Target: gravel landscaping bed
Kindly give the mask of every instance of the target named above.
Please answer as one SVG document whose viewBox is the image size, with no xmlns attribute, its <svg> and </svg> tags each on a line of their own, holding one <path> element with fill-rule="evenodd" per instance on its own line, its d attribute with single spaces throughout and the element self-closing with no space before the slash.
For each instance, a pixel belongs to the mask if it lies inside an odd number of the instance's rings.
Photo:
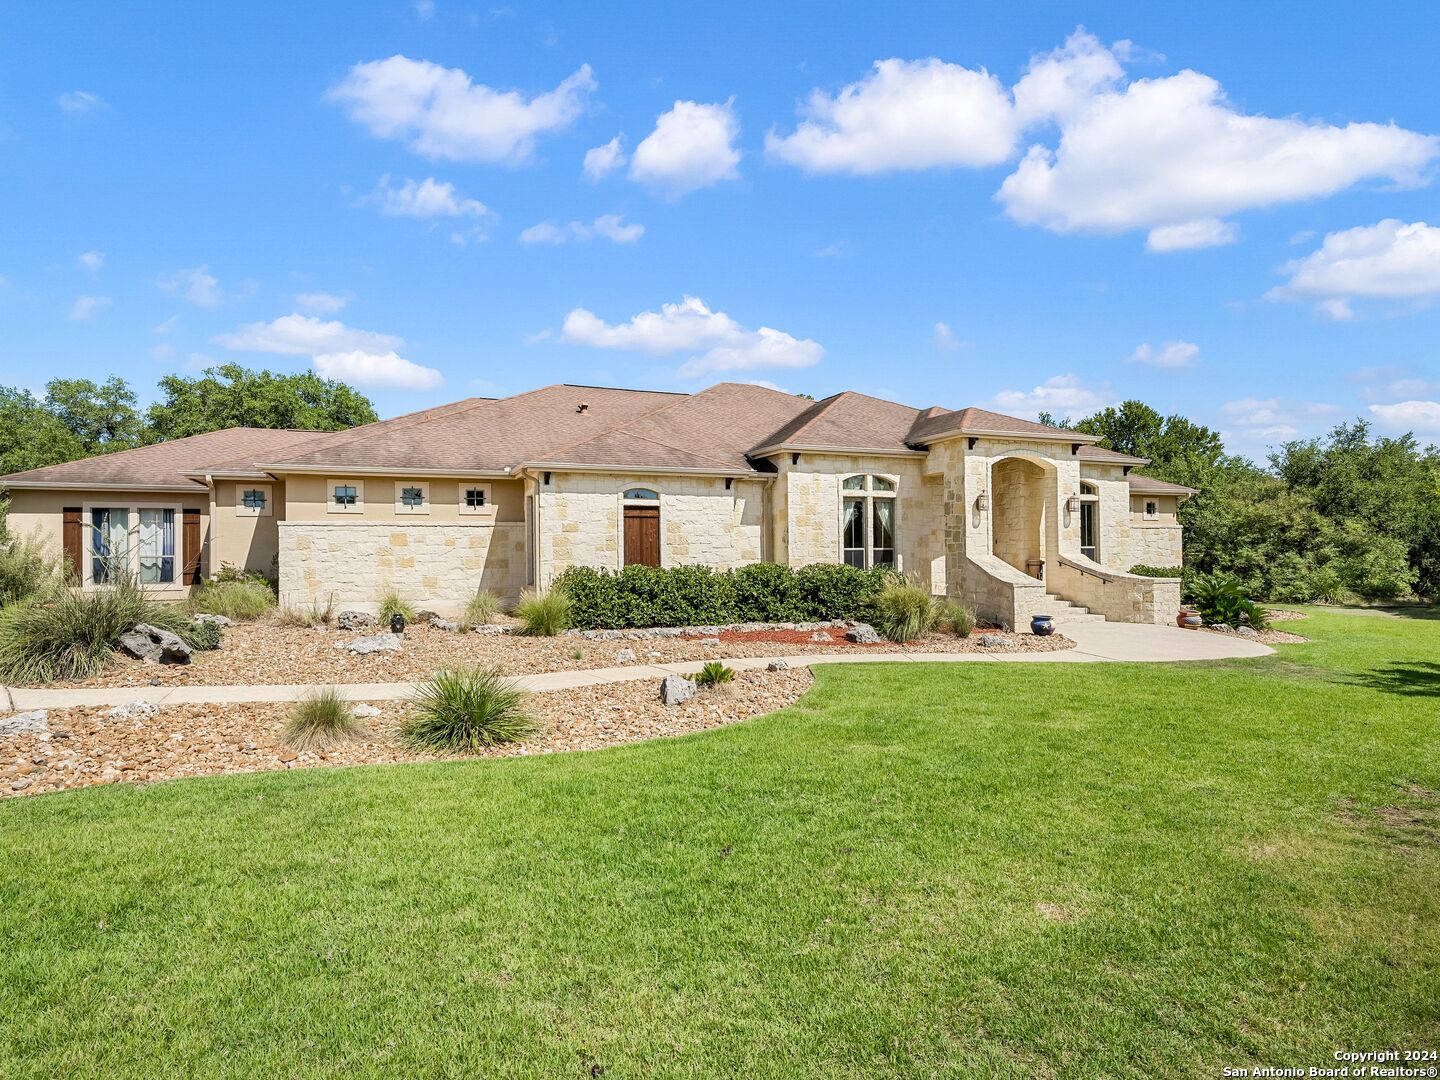
<svg viewBox="0 0 1440 1080">
<path fill-rule="evenodd" d="M 442 755 L 412 753 L 397 741 L 394 730 L 412 707 L 402 702 L 376 702 L 381 714 L 363 721 L 365 735 L 326 751 L 297 753 L 281 741 L 281 730 L 290 705 L 269 703 L 121 708 L 121 716 L 110 716 L 108 707 L 83 707 L 48 711 L 48 731 L 0 737 L 0 798 L 119 782 L 146 783 L 177 778 L 287 769 L 393 763 L 439 759 Z M 806 668 L 776 672 L 742 672 L 727 686 L 701 691 L 684 704 L 665 706 L 658 700 L 658 678 L 534 694 L 527 703 L 541 730 L 525 742 L 489 749 L 478 756 L 497 757 L 592 749 L 706 730 L 750 719 L 794 703 L 810 686 L 813 678 Z"/>
<path fill-rule="evenodd" d="M 565 635 L 553 638 L 527 638 L 507 633 L 469 633 L 436 629 L 422 624 L 407 629 L 400 651 L 354 655 L 343 647 L 359 638 L 375 635 L 377 630 L 309 629 L 283 625 L 273 615 L 225 628 L 220 649 L 195 654 L 189 665 L 156 665 L 118 656 L 104 675 L 83 681 L 52 684 L 58 687 L 88 687 L 337 683 L 413 681 L 428 677 L 436 668 L 462 664 L 493 664 L 509 675 L 734 657 L 846 652 L 973 652 L 992 651 L 980 643 L 981 633 L 1003 639 L 997 650 L 1051 651 L 1074 648 L 1074 642 L 1058 634 L 1048 638 L 980 630 L 967 639 L 934 633 L 912 643 L 860 645 L 844 641 L 844 626 L 804 631 L 769 631 L 749 633 L 720 628 L 715 636 L 601 640 Z"/>
</svg>

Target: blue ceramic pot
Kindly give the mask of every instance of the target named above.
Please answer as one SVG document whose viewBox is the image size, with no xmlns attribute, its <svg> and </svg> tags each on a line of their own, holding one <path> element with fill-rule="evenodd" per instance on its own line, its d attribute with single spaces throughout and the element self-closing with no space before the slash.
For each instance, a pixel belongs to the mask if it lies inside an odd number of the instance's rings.
<svg viewBox="0 0 1440 1080">
<path fill-rule="evenodd" d="M 1031 621 L 1031 630 L 1034 635 L 1039 636 L 1051 636 L 1054 632 L 1053 616 L 1048 615 L 1033 615 Z"/>
</svg>

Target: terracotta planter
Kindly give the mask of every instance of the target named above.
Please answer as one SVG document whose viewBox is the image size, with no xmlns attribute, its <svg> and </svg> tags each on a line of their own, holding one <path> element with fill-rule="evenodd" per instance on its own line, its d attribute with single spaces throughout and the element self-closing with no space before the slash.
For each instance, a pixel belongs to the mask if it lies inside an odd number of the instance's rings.
<svg viewBox="0 0 1440 1080">
<path fill-rule="evenodd" d="M 1200 614 L 1195 611 L 1182 609 L 1178 614 L 1176 620 L 1177 626 L 1183 629 L 1196 630 L 1202 628 L 1202 620 Z"/>
<path fill-rule="evenodd" d="M 1049 615 L 1033 615 L 1031 619 L 1031 630 L 1033 635 L 1040 636 L 1051 636 L 1054 632 L 1053 618 Z"/>
</svg>

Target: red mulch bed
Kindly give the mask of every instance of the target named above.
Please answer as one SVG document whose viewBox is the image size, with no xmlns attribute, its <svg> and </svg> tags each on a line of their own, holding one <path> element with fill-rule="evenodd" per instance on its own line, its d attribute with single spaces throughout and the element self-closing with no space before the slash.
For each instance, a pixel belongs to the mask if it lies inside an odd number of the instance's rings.
<svg viewBox="0 0 1440 1080">
<path fill-rule="evenodd" d="M 804 630 L 722 631 L 719 635 L 720 641 L 724 644 L 765 642 L 798 645 L 814 644 L 818 646 L 837 645 L 863 649 L 884 646 L 884 642 L 867 645 L 863 645 L 845 640 L 845 628 L 827 628 L 817 631 Z M 823 641 L 813 638 L 816 633 L 826 634 L 827 640 Z"/>
</svg>

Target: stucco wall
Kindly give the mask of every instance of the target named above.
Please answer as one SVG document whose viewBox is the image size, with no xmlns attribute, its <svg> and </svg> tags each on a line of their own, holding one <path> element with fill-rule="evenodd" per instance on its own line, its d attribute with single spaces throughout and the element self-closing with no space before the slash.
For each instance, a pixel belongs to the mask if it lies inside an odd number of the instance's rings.
<svg viewBox="0 0 1440 1080">
<path fill-rule="evenodd" d="M 323 605 L 332 598 L 337 610 L 352 609 L 374 612 L 384 591 L 392 587 L 415 606 L 450 614 L 458 611 L 478 587 L 491 589 L 509 603 L 519 596 L 525 577 L 525 543 L 523 523 L 482 521 L 368 523 L 363 521 L 334 519 L 321 522 L 286 521 L 279 524 L 280 600 L 284 606 Z"/>
<path fill-rule="evenodd" d="M 101 506 L 168 507 L 199 510 L 202 548 L 201 574 L 212 573 L 206 547 L 210 531 L 208 491 L 198 489 L 194 492 L 163 492 L 136 490 L 70 490 L 66 491 L 15 489 L 9 492 L 10 504 L 6 519 L 6 529 L 14 535 L 38 538 L 47 553 L 59 560 L 63 555 L 63 509 L 70 506 L 86 508 Z M 181 574 L 177 565 L 176 583 L 170 587 L 146 586 L 153 594 L 162 599 L 181 598 L 190 590 L 180 582 Z M 177 564 L 182 564 L 184 559 L 182 522 L 176 521 Z M 132 544 L 137 543 L 138 521 L 132 519 Z"/>
<path fill-rule="evenodd" d="M 227 564 L 272 578 L 276 576 L 279 545 L 278 525 L 285 515 L 284 483 L 280 481 L 250 481 L 216 480 L 208 563 L 214 573 Z M 251 487 L 268 491 L 267 513 L 254 514 L 237 505 L 243 491 Z"/>
<path fill-rule="evenodd" d="M 579 565 L 618 570 L 623 564 L 623 493 L 630 488 L 648 488 L 660 494 L 660 560 L 664 567 L 693 564 L 730 568 L 762 560 L 765 553 L 765 481 L 735 478 L 728 490 L 724 477 L 703 477 L 551 471 L 549 485 L 542 482 L 536 488 L 538 511 L 537 536 L 540 580 L 549 581 L 569 567 Z"/>
<path fill-rule="evenodd" d="M 413 521 L 419 518 L 435 521 L 473 522 L 476 517 L 490 517 L 499 522 L 516 522 L 524 520 L 523 481 L 516 479 L 492 479 L 479 477 L 469 480 L 453 477 L 428 477 L 419 474 L 407 477 L 367 475 L 339 470 L 325 476 L 289 474 L 284 478 L 285 508 L 284 519 L 292 521 L 333 521 L 339 518 L 372 521 Z M 364 482 L 363 505 L 360 513 L 335 514 L 331 512 L 331 482 Z M 396 485 L 417 482 L 429 484 L 429 506 L 426 514 L 396 513 Z M 479 515 L 461 514 L 459 502 L 461 485 L 489 485 L 494 506 L 490 514 Z"/>
</svg>

